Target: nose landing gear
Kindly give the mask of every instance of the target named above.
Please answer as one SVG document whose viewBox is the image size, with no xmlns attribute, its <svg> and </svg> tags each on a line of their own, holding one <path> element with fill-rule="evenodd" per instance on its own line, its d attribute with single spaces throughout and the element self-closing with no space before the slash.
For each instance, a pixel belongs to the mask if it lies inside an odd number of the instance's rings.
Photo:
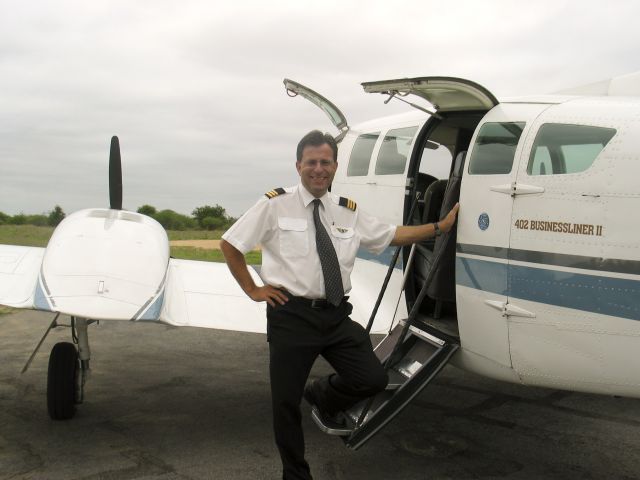
<svg viewBox="0 0 640 480">
<path fill-rule="evenodd" d="M 54 345 L 49 358 L 47 389 L 47 406 L 49 415 L 52 419 L 59 420 L 69 419 L 74 416 L 76 409 L 76 386 L 78 374 L 80 369 L 78 355 L 75 345 L 68 342 L 61 342 Z"/>
<path fill-rule="evenodd" d="M 71 325 L 57 324 L 58 313 L 50 325 L 23 369 L 22 374 L 26 371 L 49 332 L 55 327 L 71 327 L 73 342 L 60 342 L 55 344 L 51 351 L 49 358 L 47 381 L 47 408 L 50 417 L 55 420 L 66 420 L 72 418 L 76 412 L 76 405 L 82 403 L 84 398 L 84 386 L 90 371 L 89 365 L 90 353 L 88 338 L 88 326 L 92 321 L 82 318 L 71 317 Z"/>
</svg>

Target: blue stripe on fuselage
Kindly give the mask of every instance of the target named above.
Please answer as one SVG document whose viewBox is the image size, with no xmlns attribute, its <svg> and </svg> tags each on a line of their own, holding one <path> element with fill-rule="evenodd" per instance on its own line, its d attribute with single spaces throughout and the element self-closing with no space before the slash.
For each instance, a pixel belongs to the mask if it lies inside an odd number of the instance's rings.
<svg viewBox="0 0 640 480">
<path fill-rule="evenodd" d="M 456 256 L 456 284 L 515 298 L 585 311 L 636 320 L 640 320 L 640 281 L 627 279 L 599 276 L 561 271 L 545 268 L 522 266 Z"/>
<path fill-rule="evenodd" d="M 389 246 L 381 254 L 377 255 L 370 252 L 363 248 L 359 248 L 357 254 L 357 258 L 382 264 L 388 266 L 391 262 L 394 254 L 397 247 L 393 247 Z M 402 256 L 401 254 L 395 266 L 396 269 L 402 270 L 402 265 L 403 263 Z"/>
</svg>

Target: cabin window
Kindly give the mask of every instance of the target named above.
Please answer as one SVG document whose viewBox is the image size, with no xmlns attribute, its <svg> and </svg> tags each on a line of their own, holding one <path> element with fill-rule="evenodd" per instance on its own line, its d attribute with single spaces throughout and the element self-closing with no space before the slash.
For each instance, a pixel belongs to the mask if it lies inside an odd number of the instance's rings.
<svg viewBox="0 0 640 480">
<path fill-rule="evenodd" d="M 492 122 L 483 124 L 477 136 L 473 149 L 469 165 L 469 174 L 507 174 L 511 172 L 513 164 L 516 148 L 524 127 L 525 123 L 521 122 L 501 123 L 495 123 Z"/>
<path fill-rule="evenodd" d="M 378 154 L 375 170 L 375 175 L 384 175 L 403 174 L 404 172 L 408 157 L 410 153 L 413 140 L 418 127 L 416 126 L 402 128 L 389 130 L 384 138 Z"/>
<path fill-rule="evenodd" d="M 528 175 L 542 175 L 579 173 L 586 170 L 592 165 L 596 158 L 615 134 L 616 129 L 580 125 L 560 124 L 544 124 L 539 128 L 530 156 L 527 171 Z"/>
<path fill-rule="evenodd" d="M 377 132 L 375 133 L 369 133 L 360 135 L 356 140 L 352 149 L 347 170 L 347 176 L 366 176 L 368 173 L 370 161 L 375 144 L 381 132 Z"/>
</svg>

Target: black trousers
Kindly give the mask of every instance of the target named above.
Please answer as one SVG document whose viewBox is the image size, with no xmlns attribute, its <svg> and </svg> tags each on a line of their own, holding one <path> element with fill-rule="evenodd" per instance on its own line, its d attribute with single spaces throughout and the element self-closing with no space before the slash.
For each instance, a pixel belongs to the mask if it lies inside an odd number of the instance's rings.
<svg viewBox="0 0 640 480">
<path fill-rule="evenodd" d="M 267 308 L 267 334 L 270 350 L 270 372 L 275 440 L 281 456 L 284 479 L 312 479 L 309 466 L 304 457 L 304 438 L 302 430 L 300 405 L 305 384 L 315 359 L 321 354 L 337 372 L 324 381 L 323 397 L 329 410 L 340 411 L 384 389 L 388 381 L 387 375 L 373 351 L 369 337 L 363 327 L 349 318 L 353 307 L 345 300 L 340 306 L 323 309 L 314 309 L 300 299 L 292 296 L 285 305 Z"/>
</svg>

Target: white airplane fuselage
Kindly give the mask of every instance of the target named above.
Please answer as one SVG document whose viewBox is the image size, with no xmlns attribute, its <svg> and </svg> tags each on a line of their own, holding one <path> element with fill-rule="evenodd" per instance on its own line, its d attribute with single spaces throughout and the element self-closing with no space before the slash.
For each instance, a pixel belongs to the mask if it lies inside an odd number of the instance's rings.
<svg viewBox="0 0 640 480">
<path fill-rule="evenodd" d="M 351 126 L 340 143 L 337 173 L 331 191 L 356 200 L 360 207 L 393 224 L 404 223 L 420 178 L 446 179 L 458 153 L 467 151 L 462 176 L 455 265 L 448 266 L 455 277 L 455 299 L 450 303 L 461 347 L 451 362 L 474 372 L 510 382 L 606 394 L 640 397 L 640 244 L 640 226 L 634 220 L 640 201 L 636 178 L 640 172 L 640 99 L 632 97 L 591 97 L 549 96 L 498 103 L 494 108 L 439 112 L 442 120 L 418 111 Z M 383 302 L 384 314 L 393 315 L 402 273 L 398 268 Z M 380 283 L 382 268 L 373 273 L 369 261 L 361 258 L 353 274 Z M 393 142 L 393 154 L 399 157 L 384 164 L 385 152 Z M 395 318 L 406 318 L 407 310 L 402 308 Z M 508 139 L 512 126 L 518 134 Z M 447 165 L 446 174 L 441 173 L 443 161 Z"/>
</svg>

